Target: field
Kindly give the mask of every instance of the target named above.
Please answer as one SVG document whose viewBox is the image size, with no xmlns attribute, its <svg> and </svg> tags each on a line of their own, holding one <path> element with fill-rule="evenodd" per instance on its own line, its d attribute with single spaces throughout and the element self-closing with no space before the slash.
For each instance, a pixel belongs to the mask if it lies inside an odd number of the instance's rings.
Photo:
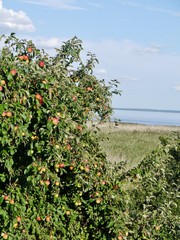
<svg viewBox="0 0 180 240">
<path fill-rule="evenodd" d="M 166 126 L 151 126 L 139 124 L 117 123 L 119 124 L 115 125 L 114 123 L 106 123 L 104 124 L 96 125 L 101 131 L 98 133 L 101 140 L 100 143 L 103 150 L 107 155 L 108 159 L 112 162 L 126 161 L 125 169 L 129 169 L 135 166 L 145 157 L 158 147 L 160 143 L 160 137 L 168 137 L 172 136 L 175 132 L 180 131 L 180 127 Z"/>
</svg>

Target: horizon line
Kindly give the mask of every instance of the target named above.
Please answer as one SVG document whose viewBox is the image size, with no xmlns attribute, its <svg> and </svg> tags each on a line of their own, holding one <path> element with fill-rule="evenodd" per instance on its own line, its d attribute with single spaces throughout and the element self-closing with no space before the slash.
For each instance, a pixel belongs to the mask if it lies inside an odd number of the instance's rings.
<svg viewBox="0 0 180 240">
<path fill-rule="evenodd" d="M 175 113 L 180 113 L 180 110 L 169 110 L 155 109 L 141 108 L 112 108 L 113 110 L 117 110 L 132 111 L 139 111 L 154 112 L 160 112 Z"/>
</svg>

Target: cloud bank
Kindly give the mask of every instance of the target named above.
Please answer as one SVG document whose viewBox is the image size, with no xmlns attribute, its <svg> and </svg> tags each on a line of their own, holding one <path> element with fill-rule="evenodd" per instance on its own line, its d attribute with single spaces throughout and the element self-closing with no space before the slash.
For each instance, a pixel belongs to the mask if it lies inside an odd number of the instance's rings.
<svg viewBox="0 0 180 240">
<path fill-rule="evenodd" d="M 31 32 L 35 31 L 35 28 L 33 24 L 31 19 L 27 16 L 25 12 L 21 11 L 15 12 L 15 11 L 11 9 L 7 9 L 3 7 L 3 2 L 4 1 L 0 0 L 0 33 L 2 34 L 14 31 L 17 32 Z"/>
</svg>

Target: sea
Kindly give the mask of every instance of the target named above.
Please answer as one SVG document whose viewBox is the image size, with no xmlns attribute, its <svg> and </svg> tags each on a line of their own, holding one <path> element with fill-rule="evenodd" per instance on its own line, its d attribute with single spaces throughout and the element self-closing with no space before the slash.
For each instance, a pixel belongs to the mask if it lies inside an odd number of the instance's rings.
<svg viewBox="0 0 180 240">
<path fill-rule="evenodd" d="M 113 108 L 113 111 L 112 120 L 120 120 L 120 122 L 131 123 L 143 124 L 148 125 L 153 125 L 172 126 L 180 126 L 180 110 L 168 110 L 148 109 L 128 108 Z"/>
</svg>

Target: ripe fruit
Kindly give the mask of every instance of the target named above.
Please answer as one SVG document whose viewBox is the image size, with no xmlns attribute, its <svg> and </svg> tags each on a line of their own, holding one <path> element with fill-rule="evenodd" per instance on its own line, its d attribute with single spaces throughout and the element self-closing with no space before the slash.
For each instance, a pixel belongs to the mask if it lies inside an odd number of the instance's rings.
<svg viewBox="0 0 180 240">
<path fill-rule="evenodd" d="M 42 61 L 39 62 L 39 67 L 41 67 L 41 68 L 45 66 L 45 63 Z"/>
<path fill-rule="evenodd" d="M 54 117 L 52 119 L 53 124 L 56 125 L 58 124 L 59 120 L 58 118 Z"/>
<path fill-rule="evenodd" d="M 2 85 L 1 87 L 0 85 L 0 91 L 4 90 L 3 89 Z"/>
<path fill-rule="evenodd" d="M 2 233 L 1 235 L 3 238 L 4 239 L 8 239 L 8 234 L 6 233 Z"/>
<path fill-rule="evenodd" d="M 19 216 L 16 218 L 17 222 L 20 222 L 21 221 L 21 217 Z"/>
<path fill-rule="evenodd" d="M 78 125 L 77 128 L 78 130 L 82 131 L 82 126 Z"/>
<path fill-rule="evenodd" d="M 35 96 L 37 100 L 42 100 L 43 99 L 41 95 L 40 94 L 36 94 L 36 96 Z"/>
<path fill-rule="evenodd" d="M 92 87 L 87 87 L 87 91 L 92 91 L 93 90 Z"/>
<path fill-rule="evenodd" d="M 76 95 L 75 97 L 74 95 L 72 98 L 73 101 L 76 101 L 77 99 Z"/>
<path fill-rule="evenodd" d="M 41 217 L 37 216 L 36 220 L 39 221 L 41 221 Z"/>
<path fill-rule="evenodd" d="M 65 166 L 64 162 L 63 164 L 62 162 L 60 165 L 59 163 L 59 168 L 64 168 Z"/>
<path fill-rule="evenodd" d="M 50 185 L 50 181 L 49 180 L 45 180 L 45 183 L 48 187 Z"/>
<path fill-rule="evenodd" d="M 106 181 L 104 179 L 102 182 L 102 185 L 105 185 L 106 183 Z"/>
<path fill-rule="evenodd" d="M 84 172 L 89 172 L 90 170 L 90 169 L 87 165 L 84 170 L 86 171 Z"/>
<path fill-rule="evenodd" d="M 118 240 L 122 240 L 123 238 L 123 237 L 119 235 L 118 238 Z"/>
<path fill-rule="evenodd" d="M 2 117 L 5 117 L 6 116 L 6 112 L 3 112 L 2 115 Z"/>
<path fill-rule="evenodd" d="M 4 195 L 4 200 L 7 201 L 9 197 L 8 195 Z"/>
<path fill-rule="evenodd" d="M 71 166 L 69 168 L 70 170 L 74 170 L 72 169 L 75 167 Z"/>
<path fill-rule="evenodd" d="M 45 220 L 48 222 L 50 221 L 51 217 L 50 216 L 46 216 Z"/>
<path fill-rule="evenodd" d="M 35 95 L 35 97 L 39 102 L 42 106 L 43 102 L 43 98 L 39 93 Z"/>
<path fill-rule="evenodd" d="M 10 72 L 11 75 L 14 76 L 18 73 L 17 72 L 15 69 L 12 69 Z"/>
<path fill-rule="evenodd" d="M 12 199 L 8 202 L 13 205 L 14 203 L 14 199 Z"/>
<path fill-rule="evenodd" d="M 97 205 L 98 204 L 103 200 L 101 198 L 97 198 L 96 201 Z"/>
<path fill-rule="evenodd" d="M 23 61 L 24 59 L 24 55 L 20 55 L 22 56 L 18 56 L 19 60 Z"/>
<path fill-rule="evenodd" d="M 7 117 L 11 117 L 12 116 L 12 112 L 8 111 L 7 110 L 6 115 Z"/>
<path fill-rule="evenodd" d="M 23 59 L 25 61 L 29 60 L 29 58 L 26 54 L 25 56 L 24 54 Z"/>
<path fill-rule="evenodd" d="M 66 148 L 69 150 L 71 150 L 71 145 L 69 143 Z"/>
<path fill-rule="evenodd" d="M 1 82 L 2 86 L 6 84 L 5 80 L 1 80 Z"/>
<path fill-rule="evenodd" d="M 27 50 L 28 53 L 32 53 L 33 52 L 33 48 L 32 47 L 28 47 Z"/>
<path fill-rule="evenodd" d="M 55 181 L 55 185 L 58 186 L 60 185 L 60 182 L 59 181 Z"/>
</svg>

